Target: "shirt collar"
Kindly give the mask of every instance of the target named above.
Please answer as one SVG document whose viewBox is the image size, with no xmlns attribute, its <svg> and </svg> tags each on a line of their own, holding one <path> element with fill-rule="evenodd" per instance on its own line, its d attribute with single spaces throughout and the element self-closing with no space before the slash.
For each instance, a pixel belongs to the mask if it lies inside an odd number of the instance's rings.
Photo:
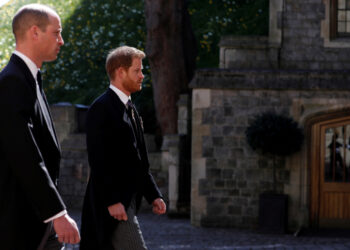
<svg viewBox="0 0 350 250">
<path fill-rule="evenodd" d="M 125 106 L 130 99 L 131 101 L 131 97 L 126 95 L 126 94 L 113 85 L 111 83 L 109 87 L 111 88 L 109 89 L 111 89 L 117 94 L 120 99 L 124 104 Z"/>
<path fill-rule="evenodd" d="M 37 80 L 37 74 L 39 70 L 36 65 L 32 60 L 22 53 L 16 50 L 12 53 L 15 54 L 23 60 L 29 69 L 31 73 L 32 74 L 34 79 Z"/>
</svg>

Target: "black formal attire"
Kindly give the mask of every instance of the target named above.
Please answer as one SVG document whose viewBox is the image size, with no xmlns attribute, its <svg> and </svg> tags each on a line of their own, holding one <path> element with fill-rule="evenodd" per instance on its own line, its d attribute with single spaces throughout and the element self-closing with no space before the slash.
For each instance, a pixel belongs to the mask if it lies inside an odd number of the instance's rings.
<svg viewBox="0 0 350 250">
<path fill-rule="evenodd" d="M 128 113 L 125 105 L 114 91 L 109 88 L 103 95 L 96 99 L 89 109 L 87 116 L 87 147 L 90 167 L 91 171 L 83 206 L 80 250 L 94 249 L 105 250 L 113 249 L 111 241 L 112 234 L 118 225 L 118 220 L 111 217 L 108 210 L 108 206 L 121 202 L 127 211 L 133 199 L 135 199 L 136 207 L 136 211 L 140 206 L 143 195 L 149 203 L 153 202 L 156 198 L 162 197 L 149 170 L 149 163 L 140 118 L 134 109 L 135 124 L 133 124 L 132 115 Z"/>
<path fill-rule="evenodd" d="M 60 154 L 60 149 L 52 123 L 50 114 L 44 113 L 37 98 L 35 80 L 27 65 L 21 58 L 13 54 L 8 64 L 0 73 L 0 113 L 1 117 L 0 126 L 0 240 L 0 249 L 12 250 L 37 249 L 48 225 L 44 221 L 65 210 L 65 206 L 57 190 L 57 179 L 59 174 Z M 41 92 L 47 109 L 48 108 L 45 95 Z M 52 124 L 46 123 L 48 119 Z"/>
</svg>

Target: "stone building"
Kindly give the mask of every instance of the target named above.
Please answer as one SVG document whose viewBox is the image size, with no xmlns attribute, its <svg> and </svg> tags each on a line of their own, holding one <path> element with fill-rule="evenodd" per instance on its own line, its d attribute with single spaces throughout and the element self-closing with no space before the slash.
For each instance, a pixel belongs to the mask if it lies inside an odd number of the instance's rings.
<svg viewBox="0 0 350 250">
<path fill-rule="evenodd" d="M 303 128 L 305 137 L 301 151 L 277 161 L 278 191 L 288 195 L 288 229 L 293 230 L 303 227 L 349 227 L 350 215 L 350 82 L 350 0 L 270 0 L 270 23 L 269 35 L 265 37 L 222 37 L 220 44 L 220 68 L 214 69 L 198 70 L 191 84 L 192 92 L 192 110 L 191 197 L 191 221 L 193 225 L 208 226 L 256 227 L 258 223 L 259 205 L 259 195 L 272 188 L 272 158 L 258 154 L 249 147 L 245 135 L 245 130 L 256 116 L 265 112 L 273 112 L 291 117 Z"/>
<path fill-rule="evenodd" d="M 245 132 L 250 123 L 256 116 L 265 112 L 273 112 L 286 115 L 294 119 L 304 131 L 305 139 L 301 150 L 293 155 L 277 160 L 277 187 L 279 192 L 288 195 L 288 229 L 293 230 L 303 227 L 350 227 L 350 79 L 350 0 L 270 0 L 270 16 L 269 35 L 265 37 L 222 37 L 220 44 L 220 65 L 218 69 L 203 69 L 197 71 L 191 83 L 192 96 L 182 96 L 179 102 L 178 135 L 164 136 L 161 153 L 152 150 L 152 139 L 148 140 L 153 172 L 166 195 L 170 214 L 190 214 L 192 224 L 198 226 L 258 227 L 259 195 L 272 188 L 272 158 L 254 152 L 247 143 Z M 63 153 L 60 190 L 66 202 L 72 207 L 80 207 L 85 189 L 88 172 L 84 134 L 77 127 L 78 111 L 76 107 L 66 106 L 55 106 L 53 113 Z"/>
</svg>

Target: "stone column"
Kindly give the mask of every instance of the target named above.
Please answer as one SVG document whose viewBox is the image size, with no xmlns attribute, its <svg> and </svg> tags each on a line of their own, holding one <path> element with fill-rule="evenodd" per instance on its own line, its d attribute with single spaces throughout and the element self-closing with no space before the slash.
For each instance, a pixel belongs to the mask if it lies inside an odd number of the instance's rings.
<svg viewBox="0 0 350 250">
<path fill-rule="evenodd" d="M 272 46 L 276 48 L 280 48 L 282 41 L 282 20 L 283 8 L 284 0 L 270 0 L 269 5 L 269 42 L 270 46 Z"/>
<path fill-rule="evenodd" d="M 168 175 L 169 181 L 168 185 L 169 189 L 168 193 L 169 205 L 168 211 L 170 215 L 171 214 L 176 213 L 177 209 L 178 192 L 179 162 L 178 160 L 179 156 L 179 139 L 178 135 L 166 135 L 163 137 L 162 154 L 162 168 L 168 170 Z"/>
<path fill-rule="evenodd" d="M 174 135 L 168 135 L 164 136 L 162 150 L 162 164 L 167 166 L 169 175 L 169 214 L 179 216 L 189 215 L 190 205 L 190 154 L 191 150 L 190 137 L 190 131 L 189 99 L 188 95 L 181 95 L 178 104 L 178 134 Z"/>
<path fill-rule="evenodd" d="M 179 147 L 179 169 L 178 190 L 177 213 L 181 215 L 189 216 L 190 212 L 190 208 L 191 178 L 191 96 L 187 94 L 182 94 L 178 103 L 178 125 Z"/>
<path fill-rule="evenodd" d="M 211 101 L 211 90 L 207 89 L 193 89 L 192 94 L 192 136 L 191 169 L 191 224 L 195 226 L 201 226 L 201 219 L 207 215 L 207 206 L 206 187 L 202 187 L 205 185 L 206 173 L 206 160 L 203 156 L 203 136 L 210 136 L 210 128 L 208 124 L 203 124 L 202 120 L 203 114 L 206 108 L 210 107 Z"/>
</svg>

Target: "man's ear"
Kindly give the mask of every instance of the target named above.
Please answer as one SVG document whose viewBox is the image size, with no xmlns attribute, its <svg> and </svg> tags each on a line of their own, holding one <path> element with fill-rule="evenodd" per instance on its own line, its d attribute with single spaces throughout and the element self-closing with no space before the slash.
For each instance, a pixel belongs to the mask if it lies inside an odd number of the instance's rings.
<svg viewBox="0 0 350 250">
<path fill-rule="evenodd" d="M 124 67 L 118 67 L 120 68 L 116 69 L 116 73 L 119 79 L 123 79 L 125 77 L 126 73 L 126 71 Z"/>
<path fill-rule="evenodd" d="M 29 27 L 31 28 L 27 31 L 31 39 L 36 40 L 38 40 L 39 36 L 39 34 L 40 30 L 38 26 L 34 25 L 31 27 Z"/>
</svg>

